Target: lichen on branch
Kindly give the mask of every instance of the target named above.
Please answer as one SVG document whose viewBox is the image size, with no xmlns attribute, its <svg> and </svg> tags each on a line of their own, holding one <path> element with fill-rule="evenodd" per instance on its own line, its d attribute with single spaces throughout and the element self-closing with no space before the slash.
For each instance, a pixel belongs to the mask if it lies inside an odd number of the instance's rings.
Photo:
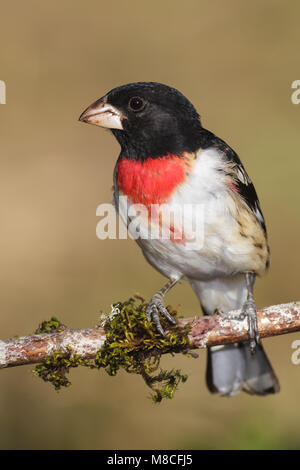
<svg viewBox="0 0 300 470">
<path fill-rule="evenodd" d="M 73 329 L 61 324 L 58 319 L 53 318 L 48 322 L 43 322 L 35 334 L 0 340 L 0 369 L 30 364 L 40 364 L 35 370 L 36 375 L 53 384 L 56 389 L 70 384 L 67 375 L 71 368 L 82 366 L 93 368 L 104 368 L 110 375 L 114 375 L 121 369 L 141 375 L 154 392 L 154 400 L 159 401 L 164 397 L 172 397 L 178 384 L 186 380 L 186 376 L 179 371 L 159 371 L 159 363 L 161 355 L 167 353 L 182 353 L 192 355 L 192 350 L 246 341 L 249 339 L 247 318 L 236 320 L 243 311 L 239 310 L 229 312 L 225 315 L 217 314 L 201 317 L 181 318 L 168 306 L 169 312 L 178 319 L 178 325 L 172 326 L 162 318 L 163 328 L 168 331 L 168 338 L 161 337 L 153 324 L 148 324 L 144 313 L 146 304 L 142 298 L 136 297 L 126 302 L 119 302 L 113 305 L 111 313 L 107 316 L 102 316 L 100 325 L 93 328 Z M 257 310 L 259 336 L 263 338 L 300 331 L 300 301 L 295 301 L 290 303 L 268 306 Z"/>
<path fill-rule="evenodd" d="M 184 326 L 172 325 L 165 319 L 161 319 L 163 328 L 168 332 L 167 337 L 163 337 L 158 333 L 154 324 L 147 321 L 145 313 L 146 303 L 141 297 L 135 296 L 127 301 L 114 303 L 110 314 L 101 316 L 101 327 L 105 330 L 106 338 L 104 345 L 96 354 L 94 359 L 87 360 L 82 358 L 77 354 L 72 354 L 72 349 L 69 345 L 66 352 L 56 351 L 34 369 L 34 374 L 51 383 L 57 391 L 64 386 L 68 387 L 71 383 L 66 376 L 73 367 L 84 366 L 92 369 L 103 368 L 111 376 L 115 376 L 119 370 L 123 369 L 127 372 L 141 375 L 147 385 L 152 391 L 152 398 L 154 402 L 159 402 L 164 398 L 172 398 L 179 384 L 187 380 L 187 376 L 177 369 L 168 371 L 159 369 L 161 356 L 166 353 L 178 353 L 189 354 L 190 341 L 188 336 L 191 326 L 188 324 Z M 43 332 L 53 331 L 53 327 L 64 328 L 57 318 L 53 318 L 48 322 L 43 322 L 38 331 Z M 169 313 L 177 319 L 177 312 L 168 306 Z"/>
</svg>

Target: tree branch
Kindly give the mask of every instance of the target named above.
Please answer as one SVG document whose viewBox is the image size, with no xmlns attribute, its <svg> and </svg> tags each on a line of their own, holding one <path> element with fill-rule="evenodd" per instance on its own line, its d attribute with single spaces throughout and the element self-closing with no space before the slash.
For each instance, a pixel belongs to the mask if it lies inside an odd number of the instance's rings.
<svg viewBox="0 0 300 470">
<path fill-rule="evenodd" d="M 16 339 L 12 338 L 0 342 L 0 368 L 12 367 L 21 365 L 41 363 L 56 351 L 66 352 L 70 346 L 73 354 L 79 354 L 82 359 L 93 359 L 99 349 L 103 347 L 105 340 L 105 333 L 103 328 L 83 329 L 78 330 L 66 328 L 62 331 L 50 333 L 37 334 Z M 191 330 L 189 336 L 192 348 L 196 349 L 248 340 L 247 319 L 241 320 L 230 320 L 221 315 L 211 315 L 211 316 L 180 319 L 179 324 L 183 326 L 191 322 Z M 257 310 L 259 334 L 262 338 L 300 331 L 300 302 L 291 302 L 291 303 L 272 306 Z M 229 312 L 239 314 L 239 311 Z"/>
</svg>

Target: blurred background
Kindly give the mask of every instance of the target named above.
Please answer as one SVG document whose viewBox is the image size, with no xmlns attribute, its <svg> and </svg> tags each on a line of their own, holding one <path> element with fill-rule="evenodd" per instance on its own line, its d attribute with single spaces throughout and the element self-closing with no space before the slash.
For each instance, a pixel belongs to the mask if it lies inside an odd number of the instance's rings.
<svg viewBox="0 0 300 470">
<path fill-rule="evenodd" d="M 176 87 L 192 101 L 200 113 L 203 125 L 227 141 L 239 154 L 256 186 L 268 227 L 272 256 L 270 272 L 256 283 L 256 299 L 259 307 L 299 299 L 299 203 L 299 139 L 300 107 L 291 103 L 291 83 L 299 78 L 299 2 L 222 0 L 150 1 L 53 0 L 49 2 L 1 0 L 0 79 L 7 83 L 7 104 L 0 106 L 1 169 L 0 174 L 1 256 L 0 338 L 32 333 L 41 321 L 55 315 L 68 325 L 75 328 L 95 326 L 100 310 L 108 312 L 113 301 L 126 300 L 137 291 L 148 299 L 164 282 L 163 277 L 147 264 L 133 240 L 97 240 L 96 235 L 96 208 L 99 203 L 112 201 L 112 174 L 120 147 L 108 131 L 78 123 L 78 116 L 86 107 L 113 87 L 133 81 L 158 81 Z M 72 387 L 57 393 L 47 384 L 32 376 L 30 366 L 0 371 L 0 448 L 5 449 L 148 449 L 221 449 L 300 448 L 299 366 L 291 364 L 292 341 L 300 338 L 300 333 L 265 340 L 264 344 L 281 382 L 282 392 L 274 397 L 254 397 L 244 394 L 228 399 L 210 395 L 204 385 L 205 352 L 201 351 L 197 360 L 180 357 L 164 358 L 162 366 L 180 368 L 190 376 L 172 400 L 154 406 L 142 378 L 122 372 L 112 379 L 103 372 L 77 369 L 71 372 Z M 199 314 L 200 308 L 190 287 L 183 282 L 168 295 L 167 301 L 187 316 Z"/>
</svg>

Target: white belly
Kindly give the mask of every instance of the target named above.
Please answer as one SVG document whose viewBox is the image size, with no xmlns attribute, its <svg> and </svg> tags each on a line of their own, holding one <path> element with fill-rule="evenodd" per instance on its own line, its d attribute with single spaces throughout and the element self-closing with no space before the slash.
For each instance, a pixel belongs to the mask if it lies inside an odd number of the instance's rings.
<svg viewBox="0 0 300 470">
<path fill-rule="evenodd" d="M 184 183 L 179 186 L 167 203 L 169 213 L 181 214 L 181 218 L 175 217 L 174 234 L 182 233 L 183 237 L 176 239 L 165 239 L 157 236 L 157 230 L 158 220 L 152 220 L 149 225 L 147 215 L 139 218 L 139 228 L 141 237 L 136 240 L 149 263 L 169 278 L 177 278 L 185 276 L 192 279 L 204 280 L 218 277 L 222 277 L 250 270 L 256 270 L 254 256 L 253 240 L 249 237 L 242 237 L 236 216 L 237 212 L 236 203 L 228 186 L 225 177 L 220 170 L 221 160 L 220 154 L 214 150 L 200 151 L 192 172 Z M 128 213 L 134 218 L 136 213 L 135 206 L 130 205 L 130 201 L 125 197 L 128 208 L 117 192 L 114 199 L 119 200 L 119 212 L 122 219 L 127 225 L 130 234 L 132 235 Z M 160 227 L 169 226 L 169 217 L 164 217 L 163 210 L 159 222 Z M 156 235 L 154 239 L 149 235 L 151 231 Z M 184 211 L 193 204 L 192 213 L 190 208 Z M 193 223 L 189 218 L 192 214 Z"/>
</svg>

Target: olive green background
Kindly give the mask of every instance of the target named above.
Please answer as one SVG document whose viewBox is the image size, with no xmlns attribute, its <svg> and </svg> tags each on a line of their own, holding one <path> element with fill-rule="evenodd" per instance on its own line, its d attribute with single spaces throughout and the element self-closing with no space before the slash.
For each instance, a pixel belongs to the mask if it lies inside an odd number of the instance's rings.
<svg viewBox="0 0 300 470">
<path fill-rule="evenodd" d="M 79 123 L 78 116 L 89 104 L 115 86 L 134 81 L 159 81 L 178 88 L 192 101 L 201 114 L 203 125 L 227 141 L 239 154 L 256 186 L 267 223 L 272 253 L 269 275 L 257 281 L 256 296 L 258 307 L 299 299 L 299 169 L 299 139 L 300 107 L 291 103 L 291 83 L 299 77 L 299 2 L 216 0 L 105 1 L 87 0 L 1 1 L 0 56 L 0 78 L 7 84 L 7 105 L 0 105 L 0 142 L 1 146 L 0 197 L 1 224 L 0 247 L 1 265 L 0 338 L 31 333 L 42 320 L 56 314 L 65 324 L 74 327 L 88 327 L 96 324 L 100 310 L 109 311 L 110 304 L 138 292 L 148 298 L 164 283 L 163 277 L 147 264 L 135 243 L 130 240 L 98 240 L 95 234 L 97 204 L 112 200 L 112 175 L 119 148 L 109 131 Z M 230 399 L 210 395 L 204 386 L 205 352 L 201 351 L 197 360 L 179 357 L 165 358 L 162 365 L 181 368 L 190 375 L 173 400 L 157 405 L 151 402 L 148 391 L 140 378 L 122 372 L 114 379 L 102 372 L 78 369 L 71 372 L 72 387 L 57 394 L 50 386 L 32 376 L 30 366 L 0 371 L 0 449 L 52 449 L 231 448 L 300 448 L 300 366 L 291 364 L 292 341 L 300 338 L 300 333 L 265 340 L 264 343 L 280 379 L 282 390 L 279 395 L 261 398 L 242 394 Z M 183 282 L 168 295 L 168 301 L 188 316 L 199 314 L 200 309 L 191 288 Z"/>
</svg>

